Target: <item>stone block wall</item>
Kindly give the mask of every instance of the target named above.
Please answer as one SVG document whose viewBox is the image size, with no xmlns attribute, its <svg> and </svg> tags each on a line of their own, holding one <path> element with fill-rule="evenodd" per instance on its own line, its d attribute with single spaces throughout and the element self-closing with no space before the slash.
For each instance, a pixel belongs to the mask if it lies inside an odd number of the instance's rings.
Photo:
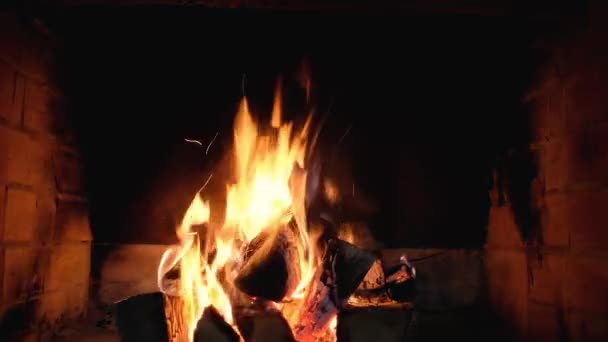
<svg viewBox="0 0 608 342">
<path fill-rule="evenodd" d="M 69 130 L 61 110 L 61 95 L 52 79 L 52 64 L 56 43 L 40 23 L 10 11 L 0 12 L 0 340 L 47 340 L 67 322 L 84 314 L 88 303 L 91 235 L 89 227 L 87 203 L 84 197 L 78 153 L 71 143 Z"/>
<path fill-rule="evenodd" d="M 93 271 L 96 276 L 92 280 L 92 290 L 91 297 L 98 309 L 103 310 L 114 303 L 132 296 L 159 291 L 157 279 L 157 271 L 163 254 L 170 245 L 136 244 L 98 244 L 93 246 L 93 257 L 99 266 L 95 262 Z"/>
<path fill-rule="evenodd" d="M 528 185 L 530 190 L 529 205 L 536 219 L 530 223 L 530 233 L 526 235 L 515 218 L 512 202 L 508 199 L 501 203 L 495 200 L 490 215 L 486 259 L 490 296 L 495 310 L 503 317 L 503 328 L 515 338 L 525 340 L 604 341 L 608 338 L 608 182 L 608 48 L 606 16 L 608 9 L 601 1 L 589 1 L 590 7 L 585 15 L 562 25 L 560 29 L 541 39 L 541 50 L 547 57 L 536 84 L 527 99 L 532 109 L 530 118 L 531 144 L 527 152 L 533 157 L 536 173 Z M 492 194 L 495 199 L 500 189 L 495 188 Z"/>
</svg>

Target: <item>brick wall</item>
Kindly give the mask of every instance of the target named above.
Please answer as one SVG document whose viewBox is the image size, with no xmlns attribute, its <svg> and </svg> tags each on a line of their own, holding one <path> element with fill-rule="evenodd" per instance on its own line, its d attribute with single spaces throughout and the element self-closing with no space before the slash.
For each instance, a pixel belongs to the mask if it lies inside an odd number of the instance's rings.
<svg viewBox="0 0 608 342">
<path fill-rule="evenodd" d="M 608 66 L 608 26 L 605 22 L 606 8 L 597 1 L 592 1 L 586 15 L 560 26 L 560 34 L 555 31 L 541 40 L 542 50 L 548 57 L 540 73 L 539 80 L 527 99 L 531 107 L 532 143 L 527 151 L 533 158 L 536 170 L 535 175 L 529 182 L 529 206 L 535 220 L 528 222 L 529 227 L 522 227 L 511 200 L 498 201 L 499 187 L 493 189 L 494 202 L 490 214 L 486 259 L 490 296 L 495 309 L 501 314 L 506 331 L 513 332 L 517 338 L 533 340 L 596 341 L 608 339 L 608 207 Z"/>
<path fill-rule="evenodd" d="M 51 75 L 54 44 L 52 38 L 31 21 L 23 20 L 14 12 L 0 12 L 0 319 L 0 339 L 26 336 L 34 340 L 46 340 L 68 320 L 81 316 L 85 311 L 88 297 L 91 235 L 89 230 L 87 204 L 83 196 L 78 153 L 70 144 L 70 133 L 61 114 L 61 95 L 53 84 Z"/>
</svg>

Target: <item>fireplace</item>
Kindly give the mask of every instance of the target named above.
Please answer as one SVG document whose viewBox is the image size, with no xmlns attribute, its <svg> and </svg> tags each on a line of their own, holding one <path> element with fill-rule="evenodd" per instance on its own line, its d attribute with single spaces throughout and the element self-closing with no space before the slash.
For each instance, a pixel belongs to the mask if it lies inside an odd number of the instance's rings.
<svg viewBox="0 0 608 342">
<path fill-rule="evenodd" d="M 2 191 L 0 198 L 0 339 L 48 341 L 125 340 L 196 341 L 206 340 L 391 341 L 445 340 L 602 340 L 608 337 L 606 299 L 606 191 L 607 151 L 605 94 L 607 85 L 605 6 L 598 1 L 540 2 L 534 6 L 521 1 L 375 3 L 257 2 L 79 1 L 65 0 L 0 6 L 0 156 Z"/>
</svg>

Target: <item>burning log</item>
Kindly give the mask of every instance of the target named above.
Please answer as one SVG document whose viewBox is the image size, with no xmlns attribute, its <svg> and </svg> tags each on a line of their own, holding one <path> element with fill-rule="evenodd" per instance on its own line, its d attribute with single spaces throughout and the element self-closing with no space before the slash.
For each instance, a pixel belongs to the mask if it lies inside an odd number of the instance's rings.
<svg viewBox="0 0 608 342">
<path fill-rule="evenodd" d="M 281 312 L 268 306 L 258 306 L 256 307 L 238 308 L 235 312 L 237 325 L 241 334 L 245 341 L 250 342 L 263 342 L 267 341 L 288 342 L 295 342 L 291 329 Z"/>
<path fill-rule="evenodd" d="M 377 259 L 371 254 L 347 242 L 337 239 L 331 239 L 328 243 L 328 247 L 326 263 L 330 263 L 335 275 L 334 283 L 336 288 L 336 294 L 335 302 L 340 303 L 349 298 L 360 285 L 368 272 Z"/>
<path fill-rule="evenodd" d="M 177 296 L 164 295 L 164 309 L 166 325 L 167 327 L 168 341 L 173 342 L 188 342 L 188 337 L 189 331 L 183 315 L 184 307 L 184 302 L 182 298 Z"/>
<path fill-rule="evenodd" d="M 132 341 L 171 342 L 181 342 L 188 341 L 188 333 L 181 320 L 181 308 L 177 297 L 170 297 L 159 292 L 153 293 L 137 295 L 118 302 L 115 305 L 116 322 L 121 341 L 128 342 Z"/>
<path fill-rule="evenodd" d="M 344 241 L 336 239 L 328 239 L 323 262 L 323 266 L 319 269 L 315 278 L 308 290 L 304 305 L 299 317 L 299 321 L 295 328 L 295 336 L 298 341 L 318 341 L 325 338 L 330 323 L 344 303 L 359 286 L 376 261 L 374 256 Z M 374 268 L 373 274 L 378 275 L 378 269 Z"/>
<path fill-rule="evenodd" d="M 323 283 L 320 279 L 321 275 L 319 274 L 312 283 L 308 291 L 303 308 L 304 308 L 300 313 L 299 320 L 293 331 L 297 341 L 304 342 L 309 342 L 318 341 L 325 333 L 331 321 L 338 314 L 338 308 L 332 299 L 335 295 L 331 295 L 335 289 Z"/>
<path fill-rule="evenodd" d="M 345 309 L 366 308 L 400 309 L 413 307 L 413 303 L 410 302 L 415 295 L 415 270 L 404 256 L 402 257 L 399 265 L 392 268 L 387 271 L 387 276 L 384 273 L 382 264 L 378 259 L 374 264 L 365 277 L 361 284 L 349 299 L 344 307 Z"/>
<path fill-rule="evenodd" d="M 239 342 L 240 338 L 239 334 L 227 323 L 214 307 L 210 306 L 204 309 L 202 317 L 198 321 L 193 337 L 193 342 Z"/>
<path fill-rule="evenodd" d="M 288 224 L 274 231 L 266 230 L 252 240 L 247 249 L 245 256 L 245 264 L 235 280 L 237 288 L 251 297 L 261 298 L 278 302 L 293 292 L 296 288 L 300 277 L 299 260 L 295 233 Z"/>
<path fill-rule="evenodd" d="M 188 342 L 190 332 L 183 319 L 184 302 L 181 297 L 166 295 L 158 292 L 156 293 L 144 294 L 131 297 L 115 304 L 116 320 L 121 341 L 128 342 L 150 341 L 155 342 Z M 207 307 L 198 323 L 193 336 L 193 342 L 238 342 L 241 338 L 213 307 Z"/>
<path fill-rule="evenodd" d="M 386 280 L 381 260 L 376 260 L 365 276 L 361 283 L 354 293 L 349 297 L 344 307 L 345 309 L 362 308 L 394 307 L 399 307 L 400 304 L 389 297 L 386 290 Z"/>
<path fill-rule="evenodd" d="M 366 274 L 363 280 L 360 284 L 357 290 L 370 290 L 377 289 L 381 288 L 385 286 L 385 277 L 383 268 L 381 260 L 375 260 L 372 266 Z"/>
<path fill-rule="evenodd" d="M 400 264 L 387 271 L 389 275 L 386 280 L 387 292 L 391 299 L 401 302 L 409 301 L 413 300 L 416 295 L 417 290 L 416 283 L 416 272 L 414 267 L 410 263 L 404 254 L 400 259 Z"/>
<path fill-rule="evenodd" d="M 400 302 L 392 299 L 384 289 L 375 290 L 358 290 L 349 298 L 347 302 L 342 308 L 345 311 L 360 309 L 408 309 L 413 307 L 413 303 L 409 302 Z"/>
</svg>

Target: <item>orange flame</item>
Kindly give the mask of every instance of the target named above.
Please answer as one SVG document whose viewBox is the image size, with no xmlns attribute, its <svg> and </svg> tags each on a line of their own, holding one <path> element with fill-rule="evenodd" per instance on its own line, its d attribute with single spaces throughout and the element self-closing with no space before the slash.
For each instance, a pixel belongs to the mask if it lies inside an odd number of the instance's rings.
<svg viewBox="0 0 608 342">
<path fill-rule="evenodd" d="M 227 199 L 224 223 L 219 227 L 205 226 L 204 234 L 199 234 L 197 230 L 201 224 L 209 223 L 210 207 L 197 193 L 176 232 L 181 244 L 169 248 L 163 256 L 158 272 L 159 286 L 163 292 L 181 296 L 184 301 L 184 321 L 190 329 L 190 339 L 205 307 L 214 306 L 229 324 L 234 324 L 231 301 L 237 291 L 233 284 L 243 260 L 244 250 L 251 241 L 263 231 L 277 229 L 281 224 L 293 219 L 297 224 L 297 249 L 299 261 L 299 283 L 293 292 L 286 295 L 289 302 L 302 301 L 307 285 L 312 281 L 317 265 L 317 257 L 312 239 L 309 235 L 305 211 L 306 173 L 304 166 L 306 155 L 310 116 L 300 131 L 294 132 L 293 123 L 281 123 L 281 92 L 277 86 L 269 135 L 261 135 L 258 127 L 253 120 L 245 97 L 241 102 L 235 119 L 234 136 L 234 148 L 237 182 L 227 186 Z M 180 278 L 176 286 L 170 286 L 165 279 L 166 274 L 179 265 Z"/>
</svg>

